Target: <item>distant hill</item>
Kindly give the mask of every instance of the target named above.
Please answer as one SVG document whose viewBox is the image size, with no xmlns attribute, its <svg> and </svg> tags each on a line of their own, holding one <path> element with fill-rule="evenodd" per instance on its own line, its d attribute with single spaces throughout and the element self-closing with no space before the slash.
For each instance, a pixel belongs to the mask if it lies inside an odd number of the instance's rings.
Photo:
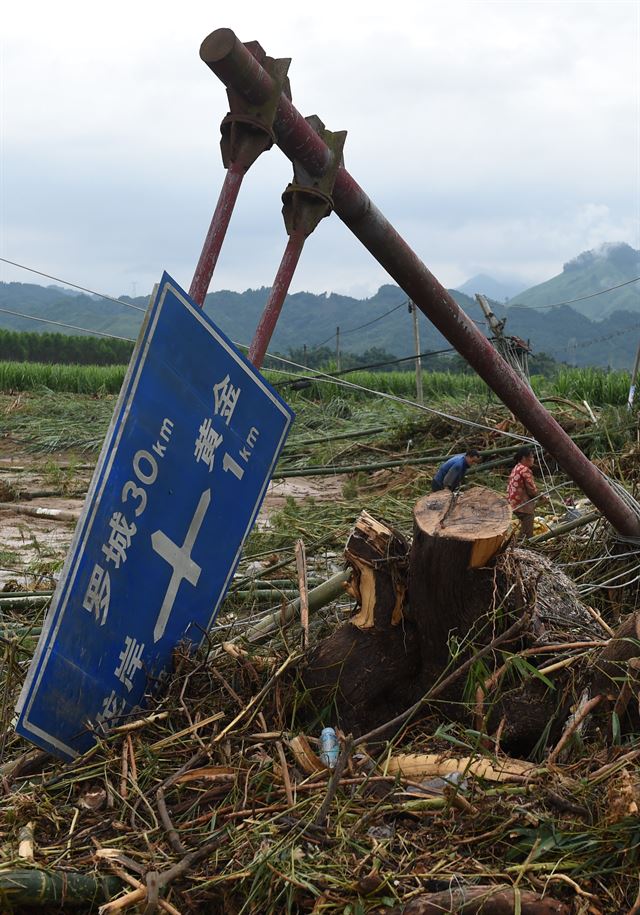
<svg viewBox="0 0 640 915">
<path fill-rule="evenodd" d="M 640 253 L 626 245 L 610 245 L 596 252 L 586 252 L 564 266 L 562 275 L 518 295 L 516 303 L 494 303 L 496 315 L 507 318 L 506 332 L 530 340 L 534 351 L 571 364 L 631 369 L 640 333 L 640 282 L 574 305 L 538 310 L 533 303 L 546 304 L 591 293 L 606 283 L 614 285 L 640 275 Z M 269 350 L 286 355 L 291 350 L 323 346 L 335 349 L 336 327 L 340 327 L 341 350 L 361 354 L 376 347 L 400 357 L 414 353 L 413 327 L 405 293 L 394 284 L 385 284 L 370 298 L 362 300 L 336 294 L 295 293 L 287 298 Z M 81 328 L 132 339 L 137 335 L 149 298 L 122 296 L 119 302 L 56 287 L 16 283 L 0 283 L 0 327 L 15 330 L 73 333 Z M 267 287 L 242 292 L 215 291 L 206 296 L 206 312 L 236 343 L 249 344 L 270 291 Z M 422 350 L 439 350 L 450 346 L 422 314 L 419 321 Z M 473 298 L 458 290 L 450 290 L 458 303 L 486 333 L 481 310 Z M 61 327 L 5 313 L 10 310 L 62 323 Z M 570 291 L 557 285 L 560 280 L 572 286 Z M 581 307 L 587 304 L 594 314 L 585 314 Z M 545 287 L 554 293 L 544 293 L 544 303 L 540 302 Z"/>
<path fill-rule="evenodd" d="M 584 252 L 565 264 L 561 274 L 514 296 L 509 300 L 508 305 L 520 304 L 535 308 L 547 307 L 555 303 L 570 302 L 575 311 L 593 320 L 603 320 L 618 311 L 640 312 L 640 282 L 632 283 L 613 289 L 612 288 L 640 276 L 640 252 L 628 245 L 622 244 L 605 244 L 596 249 Z M 581 298 L 606 289 L 612 290 L 592 298 Z"/>
<path fill-rule="evenodd" d="M 456 291 L 462 292 L 473 298 L 476 293 L 480 293 L 497 302 L 505 302 L 517 295 L 525 288 L 524 284 L 515 279 L 511 280 L 505 279 L 496 279 L 485 274 L 478 274 L 456 288 Z"/>
</svg>

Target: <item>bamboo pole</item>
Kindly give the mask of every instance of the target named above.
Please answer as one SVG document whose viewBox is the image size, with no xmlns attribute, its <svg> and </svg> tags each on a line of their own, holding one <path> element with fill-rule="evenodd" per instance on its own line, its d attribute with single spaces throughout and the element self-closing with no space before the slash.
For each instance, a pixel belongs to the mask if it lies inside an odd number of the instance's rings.
<svg viewBox="0 0 640 915">
<path fill-rule="evenodd" d="M 422 405 L 424 401 L 423 394 L 422 371 L 422 365 L 420 357 L 420 343 L 418 319 L 418 311 L 414 303 L 409 301 L 409 310 L 412 315 L 413 321 L 413 330 L 415 353 L 416 398 L 418 403 Z"/>
<path fill-rule="evenodd" d="M 85 908 L 108 901 L 121 892 L 123 885 L 121 880 L 112 876 L 89 875 L 65 871 L 47 871 L 35 868 L 0 871 L 0 899 L 13 907 L 47 907 L 52 906 L 81 907 Z"/>
<path fill-rule="evenodd" d="M 240 638 L 252 642 L 258 642 L 268 637 L 280 627 L 289 624 L 300 612 L 300 597 L 284 606 L 276 608 L 263 619 L 254 626 L 246 630 Z M 322 584 L 308 592 L 308 603 L 309 613 L 319 609 L 338 597 L 344 592 L 344 583 L 351 577 L 351 569 L 338 572 Z"/>
<path fill-rule="evenodd" d="M 309 648 L 309 611 L 308 588 L 306 556 L 304 542 L 301 538 L 296 542 L 296 561 L 298 578 L 300 609 L 300 614 L 302 630 L 302 647 L 305 652 Z"/>
<path fill-rule="evenodd" d="M 423 457 L 412 457 L 372 463 L 347 465 L 315 465 L 299 468 L 276 470 L 272 478 L 277 479 L 306 476 L 336 475 L 345 473 L 364 472 L 409 465 L 420 465 L 440 462 L 451 458 L 452 453 L 437 455 L 430 455 Z M 519 441 L 513 445 L 483 450 L 479 452 L 482 457 L 495 455 L 508 454 L 512 455 L 522 446 L 523 442 Z M 591 439 L 600 435 L 602 430 L 593 430 L 573 436 L 573 441 Z M 469 472 L 478 472 L 508 461 L 490 461 L 472 468 Z M 624 426 L 620 431 L 626 430 L 632 426 Z"/>
<path fill-rule="evenodd" d="M 601 517 L 599 511 L 593 511 L 567 522 L 558 525 L 549 531 L 531 538 L 528 542 L 529 545 L 543 542 L 561 535 L 579 527 L 583 526 L 596 520 Z"/>
</svg>

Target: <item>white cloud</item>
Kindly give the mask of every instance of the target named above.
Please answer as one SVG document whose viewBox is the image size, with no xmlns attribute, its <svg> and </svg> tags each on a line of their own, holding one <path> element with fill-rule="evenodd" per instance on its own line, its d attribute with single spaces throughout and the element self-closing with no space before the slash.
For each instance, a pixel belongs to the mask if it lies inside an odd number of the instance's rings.
<svg viewBox="0 0 640 915">
<path fill-rule="evenodd" d="M 219 153 L 219 123 L 228 108 L 223 87 L 199 59 L 199 42 L 219 25 L 231 26 L 242 40 L 258 39 L 270 55 L 293 57 L 290 73 L 294 101 L 304 114 L 318 113 L 330 129 L 348 129 L 345 165 L 444 285 L 458 284 L 477 271 L 515 274 L 536 283 L 560 271 L 564 261 L 605 241 L 625 241 L 640 248 L 639 108 L 640 104 L 640 6 L 626 2 L 426 2 L 373 0 L 364 16 L 357 7 L 331 0 L 316 15 L 287 0 L 275 10 L 253 0 L 222 15 L 203 0 L 176 7 L 174 3 L 116 0 L 102 9 L 71 0 L 61 7 L 35 0 L 4 12 L 1 43 L 0 254 L 113 294 L 149 289 L 165 267 L 188 287 L 223 177 Z M 285 243 L 279 197 L 290 176 L 290 164 L 276 151 L 262 157 L 247 177 L 211 288 L 270 285 Z M 332 216 L 309 241 L 291 290 L 373 291 L 389 277 Z M 29 276 L 0 267 L 0 278 L 28 280 Z"/>
</svg>

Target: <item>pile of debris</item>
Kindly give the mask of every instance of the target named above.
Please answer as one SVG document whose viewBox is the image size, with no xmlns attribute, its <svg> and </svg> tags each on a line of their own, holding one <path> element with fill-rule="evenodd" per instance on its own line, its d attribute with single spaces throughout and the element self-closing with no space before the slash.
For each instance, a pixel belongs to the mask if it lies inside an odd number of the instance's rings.
<svg viewBox="0 0 640 915">
<path fill-rule="evenodd" d="M 447 492 L 432 494 L 416 504 L 412 545 L 386 522 L 361 513 L 345 551 L 356 608 L 350 619 L 322 640 L 312 634 L 308 651 L 283 629 L 268 644 L 208 642 L 195 656 L 180 647 L 169 684 L 134 720 L 122 721 L 81 758 L 64 765 L 7 734 L 0 761 L 0 910 L 194 913 L 363 912 L 427 915 L 437 912 L 602 915 L 640 911 L 637 881 L 639 781 L 637 773 L 639 619 L 631 613 L 614 634 L 598 613 L 581 602 L 573 583 L 545 557 L 513 546 L 509 511 L 503 498 L 479 487 L 456 497 Z M 13 643 L 11 662 L 3 668 L 5 714 L 19 685 L 21 664 Z M 337 731 L 338 752 L 324 755 L 319 732 L 328 725 Z"/>
</svg>

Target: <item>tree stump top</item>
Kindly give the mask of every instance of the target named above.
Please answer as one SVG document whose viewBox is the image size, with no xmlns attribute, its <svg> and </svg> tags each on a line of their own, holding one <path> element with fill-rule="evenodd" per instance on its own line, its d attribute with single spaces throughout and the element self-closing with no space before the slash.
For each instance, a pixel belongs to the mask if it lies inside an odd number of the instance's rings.
<svg viewBox="0 0 640 915">
<path fill-rule="evenodd" d="M 425 536 L 469 543 L 473 545 L 470 567 L 476 568 L 485 564 L 511 535 L 512 525 L 512 512 L 508 502 L 504 496 L 484 487 L 474 487 L 467 491 L 456 493 L 446 490 L 426 495 L 417 502 L 414 509 L 415 529 Z"/>
</svg>

